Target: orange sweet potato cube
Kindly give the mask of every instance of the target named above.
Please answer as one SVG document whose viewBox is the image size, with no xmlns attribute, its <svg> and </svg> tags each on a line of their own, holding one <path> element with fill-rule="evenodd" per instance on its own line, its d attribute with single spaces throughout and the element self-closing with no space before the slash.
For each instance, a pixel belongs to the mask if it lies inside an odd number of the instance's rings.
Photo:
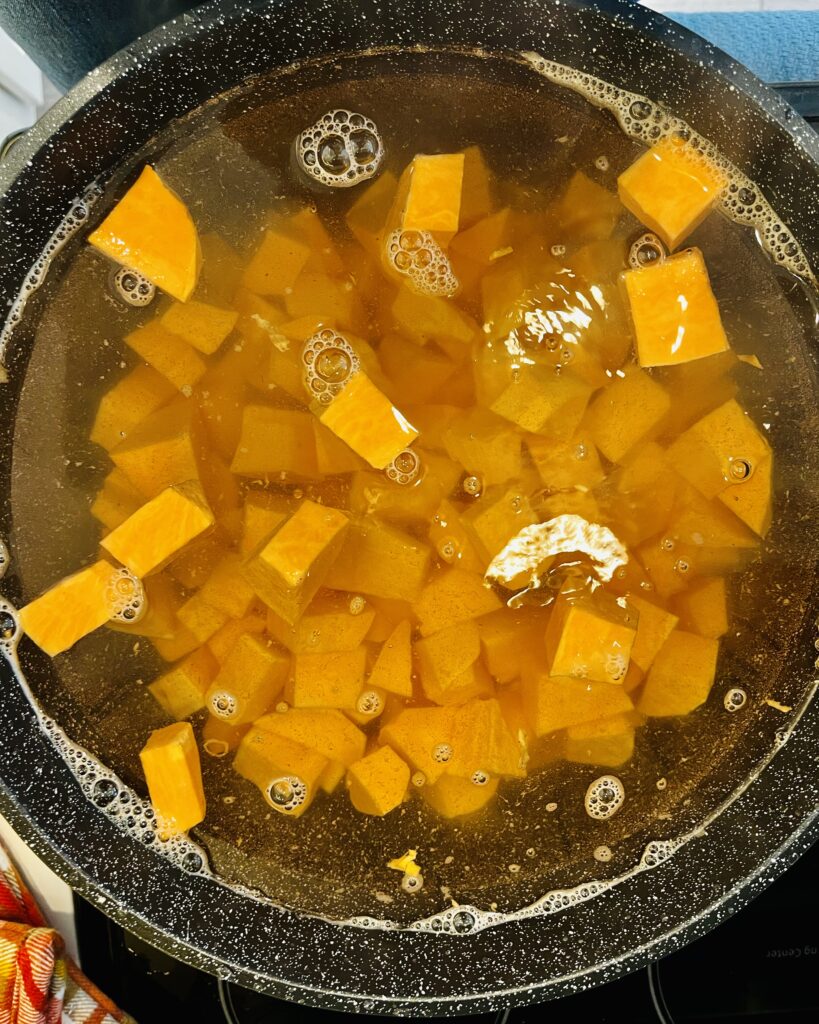
<svg viewBox="0 0 819 1024">
<path fill-rule="evenodd" d="M 350 521 L 343 512 L 305 499 L 289 519 L 246 560 L 244 568 L 245 577 L 261 599 L 283 619 L 292 625 L 296 622 L 321 586 L 340 551 Z"/>
<path fill-rule="evenodd" d="M 394 199 L 397 183 L 395 175 L 389 171 L 385 171 L 363 191 L 361 195 L 347 212 L 345 219 L 348 227 L 353 235 L 366 250 L 380 261 L 382 236 L 388 215 Z"/>
<path fill-rule="evenodd" d="M 295 654 L 292 677 L 288 681 L 285 691 L 285 700 L 297 708 L 317 707 L 347 709 L 354 710 L 363 685 L 366 662 L 366 649 L 362 646 L 350 651 L 315 654 Z"/>
<path fill-rule="evenodd" d="M 229 652 L 208 689 L 205 698 L 205 703 L 210 713 L 234 725 L 248 724 L 261 716 L 271 705 L 281 691 L 290 670 L 290 655 L 259 635 L 244 633 L 236 642 Z"/>
<path fill-rule="evenodd" d="M 639 616 L 636 635 L 631 651 L 631 662 L 644 673 L 648 671 L 655 657 L 679 622 L 678 616 L 645 599 L 635 595 L 629 595 L 627 600 L 629 607 L 635 610 Z"/>
<path fill-rule="evenodd" d="M 634 729 L 633 714 L 622 713 L 598 721 L 573 725 L 567 728 L 564 743 L 564 757 L 571 762 L 615 768 L 621 766 L 632 757 L 634 746 Z"/>
<path fill-rule="evenodd" d="M 172 383 L 152 367 L 140 364 L 108 390 L 101 398 L 89 439 L 109 451 L 122 442 L 133 428 L 149 415 L 168 402 L 178 393 Z"/>
<path fill-rule="evenodd" d="M 771 524 L 772 512 L 773 468 L 773 456 L 770 454 L 760 460 L 745 479 L 724 489 L 718 496 L 719 500 L 760 537 L 765 537 Z"/>
<path fill-rule="evenodd" d="M 207 645 L 221 667 L 231 650 L 239 639 L 247 633 L 258 635 L 264 633 L 266 626 L 266 618 L 261 612 L 253 611 L 240 619 L 230 619 L 208 639 Z"/>
<path fill-rule="evenodd" d="M 456 818 L 476 813 L 488 804 L 496 794 L 499 779 L 491 779 L 483 785 L 476 785 L 471 779 L 445 775 L 432 784 L 425 785 L 422 791 L 424 799 L 434 811 L 444 818 Z"/>
<path fill-rule="evenodd" d="M 712 291 L 706 267 L 700 250 L 691 248 L 657 264 L 624 272 L 623 279 L 633 322 L 639 364 L 644 367 L 674 365 L 709 356 L 729 349 L 729 342 L 723 327 L 718 306 Z"/>
<path fill-rule="evenodd" d="M 676 629 L 655 658 L 649 672 L 637 705 L 638 711 L 648 716 L 661 717 L 687 714 L 702 704 L 707 698 L 714 680 L 719 644 L 717 639 L 702 637 Z"/>
<path fill-rule="evenodd" d="M 248 290 L 263 296 L 283 296 L 292 288 L 311 254 L 310 248 L 296 239 L 275 230 L 267 230 L 243 274 L 242 283 Z"/>
<path fill-rule="evenodd" d="M 473 536 L 462 518 L 462 513 L 451 501 L 443 500 L 432 517 L 428 535 L 439 557 L 447 563 L 475 573 L 484 573 L 488 560 L 487 556 L 479 551 Z"/>
<path fill-rule="evenodd" d="M 299 817 L 307 810 L 321 789 L 320 781 L 330 762 L 321 753 L 254 724 L 241 740 L 233 762 L 235 771 L 258 787 L 269 806 L 279 812 L 292 817 Z"/>
<path fill-rule="evenodd" d="M 414 601 L 418 596 L 427 577 L 432 556 L 430 547 L 409 534 L 372 516 L 352 520 L 340 553 L 328 572 L 324 582 L 330 588 L 391 600 Z"/>
<path fill-rule="evenodd" d="M 90 508 L 92 516 L 110 531 L 116 528 L 138 509 L 143 503 L 143 497 L 136 490 L 125 473 L 116 466 L 106 477 Z"/>
<path fill-rule="evenodd" d="M 725 579 L 714 577 L 701 580 L 676 597 L 674 605 L 679 617 L 681 628 L 704 637 L 716 639 L 725 634 L 729 628 Z"/>
<path fill-rule="evenodd" d="M 206 371 L 207 365 L 203 358 L 195 349 L 179 336 L 168 331 L 159 320 L 152 320 L 124 337 L 126 344 L 162 375 L 175 387 L 187 396 L 191 395 L 193 387 Z"/>
<path fill-rule="evenodd" d="M 308 606 L 296 624 L 290 625 L 273 611 L 268 609 L 267 627 L 269 634 L 293 653 L 326 653 L 354 650 L 364 642 L 375 616 L 375 610 L 360 599 L 354 605 L 348 596 L 339 594 L 317 596 Z"/>
<path fill-rule="evenodd" d="M 428 784 L 432 784 L 443 775 L 452 754 L 452 732 L 456 709 L 447 707 L 405 708 L 394 718 L 384 724 L 379 732 L 379 741 L 390 746 L 417 771 L 423 772 Z"/>
<path fill-rule="evenodd" d="M 411 625 L 408 620 L 402 620 L 392 629 L 382 645 L 370 671 L 367 683 L 368 688 L 379 689 L 404 697 L 413 697 L 412 671 Z"/>
<path fill-rule="evenodd" d="M 209 355 L 215 353 L 235 327 L 239 314 L 233 310 L 225 309 L 202 302 L 193 300 L 185 303 L 173 303 L 160 318 L 159 322 L 165 330 L 181 338 L 200 352 Z"/>
<path fill-rule="evenodd" d="M 101 546 L 113 557 L 125 565 L 138 577 L 143 577 L 162 568 L 188 544 L 213 526 L 214 518 L 200 487 L 193 481 L 169 487 L 143 506 L 103 539 Z"/>
<path fill-rule="evenodd" d="M 271 535 L 275 529 L 283 523 L 294 510 L 292 499 L 281 495 L 271 494 L 263 491 L 251 492 L 246 495 L 242 516 L 242 531 L 239 547 L 239 555 L 246 557 L 254 551 L 263 540 Z"/>
<path fill-rule="evenodd" d="M 408 192 L 402 219 L 403 230 L 438 232 L 451 235 L 458 231 L 460 219 L 461 196 L 463 184 L 465 158 L 463 153 L 433 155 L 418 154 L 411 163 Z"/>
<path fill-rule="evenodd" d="M 427 697 L 436 703 L 444 705 L 457 704 L 480 694 L 480 677 L 469 671 L 481 656 L 480 636 L 473 620 L 451 626 L 416 641 L 414 649 L 420 665 L 422 686 Z M 472 693 L 473 688 L 479 692 Z"/>
<path fill-rule="evenodd" d="M 586 383 L 571 373 L 556 374 L 554 370 L 541 365 L 523 367 L 515 380 L 506 387 L 490 406 L 492 411 L 516 424 L 525 431 L 565 440 L 572 436 L 578 428 L 593 389 Z"/>
<path fill-rule="evenodd" d="M 608 238 L 611 234 L 615 224 L 624 211 L 617 197 L 602 186 L 596 183 L 581 171 L 576 171 L 570 180 L 563 195 L 554 210 L 561 227 L 573 236 L 588 239 Z"/>
<path fill-rule="evenodd" d="M 188 301 L 196 286 L 201 264 L 201 251 L 196 227 L 185 204 L 162 180 L 153 168 L 146 164 L 137 180 L 88 239 L 89 243 L 117 263 L 139 272 L 158 287 L 180 301 Z"/>
<path fill-rule="evenodd" d="M 186 718 L 205 707 L 205 694 L 218 670 L 218 663 L 209 649 L 205 646 L 192 653 L 149 685 L 148 690 L 170 717 L 179 720 Z"/>
<path fill-rule="evenodd" d="M 550 672 L 554 676 L 566 676 L 611 683 L 621 683 L 626 674 L 637 629 L 637 615 L 608 594 L 598 591 L 593 594 L 577 596 L 561 593 L 555 602 L 546 632 L 546 649 Z"/>
<path fill-rule="evenodd" d="M 639 442 L 649 439 L 652 434 L 659 429 L 670 408 L 670 399 L 666 390 L 643 371 L 635 370 L 617 378 L 606 388 L 596 396 L 589 409 L 587 423 L 590 434 L 600 452 L 612 462 L 621 462 Z"/>
<path fill-rule="evenodd" d="M 510 479 L 520 477 L 522 467 L 520 434 L 510 428 L 505 420 L 487 410 L 476 408 L 454 417 L 443 433 L 443 444 L 450 457 L 461 464 L 467 473 L 477 475 L 485 486 L 505 483 Z"/>
<path fill-rule="evenodd" d="M 486 564 L 494 558 L 510 540 L 526 527 L 538 523 L 538 518 L 522 488 L 512 487 L 499 494 L 500 488 L 487 491 L 460 516 L 460 520 L 476 551 Z"/>
<path fill-rule="evenodd" d="M 629 166 L 618 178 L 618 190 L 621 201 L 640 221 L 661 237 L 671 251 L 675 249 L 709 213 L 727 182 L 725 174 L 681 138 L 671 136 L 661 140 Z"/>
<path fill-rule="evenodd" d="M 206 812 L 206 802 L 202 784 L 199 755 L 192 727 L 189 722 L 180 722 L 152 732 L 147 742 L 139 753 L 150 797 L 156 816 L 160 837 L 166 838 L 186 831 L 203 820 Z"/>
<path fill-rule="evenodd" d="M 415 612 L 419 620 L 422 635 L 428 636 L 447 627 L 479 618 L 502 607 L 501 602 L 491 589 L 485 586 L 482 577 L 458 568 L 448 568 L 432 577 L 421 593 L 415 605 Z"/>
<path fill-rule="evenodd" d="M 478 772 L 485 775 L 522 778 L 526 773 L 527 753 L 519 735 L 515 734 L 504 716 L 500 701 L 495 699 L 485 700 L 471 700 L 455 710 L 453 722 L 452 741 L 453 754 L 446 766 L 447 774 L 471 778 Z"/>
<path fill-rule="evenodd" d="M 257 477 L 269 474 L 291 473 L 297 476 L 313 477 L 317 475 L 315 440 L 311 414 L 291 409 L 280 409 L 262 405 L 249 404 L 244 407 L 241 424 L 241 432 L 231 466 L 231 472 L 241 475 Z"/>
<path fill-rule="evenodd" d="M 122 470 L 145 498 L 153 498 L 170 485 L 197 479 L 199 474 L 198 455 L 201 446 L 199 437 L 195 406 L 192 402 L 180 399 L 157 410 L 132 429 L 125 440 L 110 451 L 110 456 L 115 465 Z"/>
<path fill-rule="evenodd" d="M 376 816 L 384 816 L 400 805 L 406 794 L 410 779 L 410 770 L 406 762 L 399 757 L 390 746 L 382 746 L 370 754 L 355 762 L 348 768 L 347 775 L 348 792 L 353 806 L 361 813 Z"/>
<path fill-rule="evenodd" d="M 633 711 L 633 703 L 623 687 L 585 679 L 561 677 L 551 677 L 544 673 L 535 671 L 524 674 L 522 693 L 523 706 L 534 735 L 540 737 L 570 726 L 594 721 L 617 714 Z"/>
<path fill-rule="evenodd" d="M 332 708 L 309 708 L 293 707 L 283 712 L 275 711 L 258 719 L 255 726 L 301 744 L 322 754 L 333 762 L 348 767 L 365 755 L 367 736 L 340 711 Z"/>
<path fill-rule="evenodd" d="M 499 683 L 510 683 L 520 677 L 529 651 L 540 649 L 548 615 L 543 609 L 524 606 L 516 609 L 502 608 L 476 620 L 484 660 L 489 671 Z"/>
</svg>

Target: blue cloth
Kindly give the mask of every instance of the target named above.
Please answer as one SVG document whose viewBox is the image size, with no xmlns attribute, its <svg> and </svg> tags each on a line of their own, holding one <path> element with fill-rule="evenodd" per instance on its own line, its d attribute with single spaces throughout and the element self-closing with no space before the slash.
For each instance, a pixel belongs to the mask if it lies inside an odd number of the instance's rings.
<svg viewBox="0 0 819 1024">
<path fill-rule="evenodd" d="M 769 83 L 814 81 L 819 79 L 819 10 L 811 11 L 759 11 L 732 13 L 682 13 L 670 12 L 668 16 L 706 39 L 745 65 L 762 80 Z"/>
</svg>

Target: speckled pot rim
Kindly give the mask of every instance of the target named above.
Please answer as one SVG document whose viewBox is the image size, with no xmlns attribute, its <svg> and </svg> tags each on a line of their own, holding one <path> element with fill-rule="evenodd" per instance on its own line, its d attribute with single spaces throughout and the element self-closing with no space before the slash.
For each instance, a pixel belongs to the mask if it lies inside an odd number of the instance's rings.
<svg viewBox="0 0 819 1024">
<path fill-rule="evenodd" d="M 287 999 L 335 1009 L 403 1016 L 457 1015 L 553 998 L 613 979 L 689 942 L 747 903 L 819 837 L 819 781 L 816 770 L 819 705 L 808 706 L 796 730 L 763 773 L 703 834 L 655 869 L 630 878 L 602 896 L 547 918 L 519 921 L 467 936 L 349 929 L 274 908 L 227 889 L 207 877 L 187 875 L 126 835 L 81 796 L 77 781 L 44 733 L 27 701 L 2 664 L 5 698 L 0 707 L 0 808 L 28 844 L 74 888 L 125 927 L 182 960 L 222 977 Z M 78 165 L 50 164 L 99 106 L 116 105 L 152 80 L 153 68 L 181 48 L 205 46 L 218 37 L 226 55 L 218 76 L 236 81 L 290 60 L 373 45 L 417 43 L 540 51 L 562 59 L 559 36 L 569 24 L 611 42 L 610 52 L 585 69 L 631 89 L 639 88 L 687 116 L 683 95 L 660 95 L 644 84 L 636 61 L 641 35 L 715 89 L 717 108 L 758 108 L 759 121 L 777 140 L 783 160 L 797 166 L 815 195 L 819 190 L 819 141 L 791 110 L 742 67 L 674 23 L 632 4 L 550 0 L 517 4 L 510 27 L 502 0 L 454 4 L 427 0 L 393 0 L 348 8 L 334 0 L 310 4 L 259 2 L 217 3 L 197 9 L 129 46 L 80 82 L 14 149 L 0 171 L 0 224 L 27 187 L 43 200 L 36 225 L 18 219 L 7 268 L 0 267 L 0 295 L 10 297 L 25 272 L 25 255 L 43 244 L 72 200 L 98 173 L 103 156 L 86 168 L 80 144 Z M 154 129 L 205 98 L 179 85 L 173 97 L 160 95 Z M 25 369 L 25 356 L 11 359 L 9 383 L 0 398 L 5 422 L 13 422 L 15 397 Z M 789 658 L 792 670 L 804 673 L 812 657 L 816 592 L 801 642 Z M 7 496 L 0 527 L 7 536 L 11 430 L 0 441 L 0 494 Z M 779 209 L 787 221 L 800 222 L 800 195 L 788 191 L 783 177 Z M 694 118 L 687 118 L 730 152 L 731 139 Z M 815 266 L 819 240 L 800 238 Z M 623 55 L 615 53 L 616 34 L 623 36 Z M 124 158 L 130 140 L 117 139 Z M 761 184 L 776 196 L 776 181 Z M 254 19 L 254 35 L 248 40 L 248 19 Z"/>
</svg>

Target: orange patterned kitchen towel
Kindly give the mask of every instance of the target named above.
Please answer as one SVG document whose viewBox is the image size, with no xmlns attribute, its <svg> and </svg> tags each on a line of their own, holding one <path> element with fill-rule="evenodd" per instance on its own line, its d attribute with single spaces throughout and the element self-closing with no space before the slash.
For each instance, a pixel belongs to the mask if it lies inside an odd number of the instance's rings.
<svg viewBox="0 0 819 1024">
<path fill-rule="evenodd" d="M 86 978 L 65 952 L 62 940 L 57 932 L 49 928 L 4 848 L 0 844 L 0 1024 L 134 1024 L 131 1018 L 120 1010 Z"/>
</svg>

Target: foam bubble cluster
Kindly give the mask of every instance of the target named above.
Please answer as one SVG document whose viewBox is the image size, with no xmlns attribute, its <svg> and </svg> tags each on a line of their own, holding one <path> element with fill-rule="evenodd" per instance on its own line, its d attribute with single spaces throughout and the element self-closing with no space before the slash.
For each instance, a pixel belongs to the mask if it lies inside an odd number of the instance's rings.
<svg viewBox="0 0 819 1024">
<path fill-rule="evenodd" d="M 362 114 L 343 109 L 337 109 L 328 112 L 299 134 L 294 144 L 296 162 L 301 170 L 311 179 L 323 185 L 334 188 L 348 188 L 372 177 L 377 173 L 383 159 L 385 150 L 381 134 L 373 121 Z"/>
<path fill-rule="evenodd" d="M 128 569 L 122 566 L 117 572 L 109 583 L 106 589 L 106 600 L 110 609 L 110 617 L 112 621 L 128 624 L 135 624 L 143 618 L 147 610 L 147 600 L 144 588 L 140 579 Z"/>
<path fill-rule="evenodd" d="M 631 268 L 638 269 L 664 262 L 667 257 L 665 246 L 656 234 L 649 232 L 643 234 L 632 243 L 628 255 L 628 263 Z"/>
<path fill-rule="evenodd" d="M 421 461 L 419 455 L 411 449 L 407 448 L 398 453 L 385 469 L 385 473 L 388 479 L 400 485 L 405 486 L 415 482 L 419 477 L 421 470 Z"/>
<path fill-rule="evenodd" d="M 120 267 L 112 275 L 112 285 L 116 295 L 129 305 L 136 307 L 143 307 L 149 305 L 156 295 L 156 286 L 143 275 L 132 268 Z"/>
<path fill-rule="evenodd" d="M 308 791 L 307 784 L 297 776 L 287 775 L 274 779 L 269 785 L 265 793 L 266 800 L 273 808 L 281 813 L 288 814 L 292 813 L 305 802 Z"/>
<path fill-rule="evenodd" d="M 623 804 L 625 799 L 625 789 L 620 779 L 614 776 L 602 776 L 590 784 L 585 794 L 585 808 L 588 815 L 597 820 L 605 820 L 613 816 Z"/>
<path fill-rule="evenodd" d="M 761 193 L 759 187 L 723 155 L 713 143 L 697 133 L 684 121 L 647 97 L 621 89 L 581 71 L 547 59 L 534 52 L 525 52 L 520 55 L 536 72 L 555 84 L 572 89 L 596 106 L 609 110 L 627 135 L 649 146 L 668 136 L 676 135 L 687 142 L 690 154 L 701 154 L 703 161 L 723 172 L 728 182 L 718 201 L 719 209 L 734 222 L 753 227 L 762 246 L 777 264 L 815 285 L 816 280 L 801 246 Z"/>
<path fill-rule="evenodd" d="M 432 234 L 426 231 L 406 230 L 397 230 L 390 233 L 386 243 L 386 254 L 389 265 L 397 272 L 407 277 L 413 290 L 421 294 L 442 297 L 450 297 L 456 294 L 460 285 L 447 256 Z"/>
<path fill-rule="evenodd" d="M 324 328 L 317 332 L 305 342 L 302 352 L 302 359 L 305 386 L 311 396 L 324 405 L 329 405 L 351 377 L 360 370 L 360 361 L 352 346 L 343 335 L 329 328 Z"/>
<path fill-rule="evenodd" d="M 209 703 L 209 711 L 217 717 L 229 722 L 235 715 L 237 710 L 237 702 L 235 696 L 226 691 L 221 690 L 212 694 Z"/>
</svg>

